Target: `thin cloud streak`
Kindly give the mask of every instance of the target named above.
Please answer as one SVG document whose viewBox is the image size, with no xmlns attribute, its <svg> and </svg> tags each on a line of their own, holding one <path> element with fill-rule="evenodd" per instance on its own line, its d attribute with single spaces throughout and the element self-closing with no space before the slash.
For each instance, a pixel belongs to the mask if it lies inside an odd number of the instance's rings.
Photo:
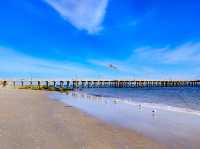
<svg viewBox="0 0 200 149">
<path fill-rule="evenodd" d="M 146 47 L 133 50 L 133 52 L 131 56 L 130 56 L 125 60 L 121 61 L 112 59 L 96 60 L 90 60 L 90 64 L 91 63 L 97 66 L 104 67 L 106 68 L 108 64 L 112 63 L 118 67 L 118 72 L 115 73 L 121 73 L 126 78 L 142 79 L 165 80 L 194 79 L 198 79 L 200 75 L 199 76 L 200 72 L 199 66 L 200 62 L 200 43 L 198 42 L 190 42 L 177 46 L 173 48 L 169 47 L 159 48 Z"/>
<path fill-rule="evenodd" d="M 45 0 L 48 4 L 56 10 L 62 17 L 73 25 L 77 28 L 81 30 L 85 30 L 89 32 L 87 33 L 93 34 L 99 32 L 102 28 L 102 23 L 104 19 L 104 17 L 106 13 L 106 9 L 108 4 L 108 0 L 63 0 Z"/>
<path fill-rule="evenodd" d="M 34 73 L 34 77 L 49 79 L 53 78 L 64 79 L 103 79 L 139 79 L 160 80 L 164 80 L 195 79 L 199 79 L 200 70 L 199 66 L 200 62 L 200 43 L 198 42 L 194 43 L 190 42 L 178 46 L 173 48 L 167 47 L 157 49 L 149 47 L 147 48 L 141 48 L 133 50 L 133 54 L 125 60 L 106 59 L 102 59 L 88 60 L 87 64 L 82 64 L 79 62 L 65 61 L 61 61 L 47 60 L 36 58 L 16 52 L 16 50 L 9 49 L 4 47 L 0 47 L 0 61 L 1 65 L 0 74 L 0 78 L 4 74 L 13 74 L 10 76 L 19 77 L 17 76 L 23 77 Z M 110 69 L 109 66 L 111 64 L 117 67 L 117 69 Z"/>
<path fill-rule="evenodd" d="M 195 64 L 200 64 L 200 42 L 189 42 L 184 44 L 183 44 L 173 48 L 169 47 L 159 48 L 153 48 L 149 47 L 141 48 L 137 49 L 133 52 L 132 57 L 136 57 L 136 56 L 140 59 L 157 63 L 164 64 L 188 64 L 186 63 Z"/>
<path fill-rule="evenodd" d="M 53 78 L 53 79 L 57 78 L 61 79 L 84 78 L 90 77 L 91 76 L 89 75 L 94 73 L 94 71 L 86 66 L 77 63 L 65 61 L 61 62 L 46 60 L 41 59 L 32 57 L 24 54 L 19 53 L 14 50 L 2 47 L 0 47 L 0 54 L 1 52 L 0 59 L 1 67 L 0 72 L 3 73 L 12 73 L 13 78 L 24 77 L 30 76 L 31 74 L 35 74 L 35 77 L 40 78 L 50 79 Z"/>
</svg>

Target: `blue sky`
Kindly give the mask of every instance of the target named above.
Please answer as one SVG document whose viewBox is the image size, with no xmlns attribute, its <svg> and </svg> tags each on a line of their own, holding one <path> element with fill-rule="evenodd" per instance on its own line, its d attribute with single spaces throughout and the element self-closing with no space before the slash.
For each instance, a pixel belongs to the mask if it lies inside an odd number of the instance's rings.
<svg viewBox="0 0 200 149">
<path fill-rule="evenodd" d="M 36 79 L 40 78 L 43 79 L 151 79 L 155 80 L 166 79 L 200 79 L 200 23 L 200 2 L 196 0 L 185 1 L 177 0 L 76 0 L 8 0 L 1 2 L 0 9 L 0 79 L 29 79 L 31 76 Z M 111 63 L 114 67 L 110 67 Z"/>
</svg>

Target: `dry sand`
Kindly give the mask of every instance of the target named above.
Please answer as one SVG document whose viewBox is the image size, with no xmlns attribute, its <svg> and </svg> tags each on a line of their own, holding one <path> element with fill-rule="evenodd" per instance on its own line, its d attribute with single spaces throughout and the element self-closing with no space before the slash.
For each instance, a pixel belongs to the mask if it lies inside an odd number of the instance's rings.
<svg viewBox="0 0 200 149">
<path fill-rule="evenodd" d="M 20 90 L 0 88 L 0 149 L 163 149 L 163 146 L 141 135 L 129 130 L 114 127 L 104 123 L 72 107 L 66 106 L 64 104 L 57 101 L 49 100 L 47 96 L 48 92 L 42 91 Z"/>
</svg>

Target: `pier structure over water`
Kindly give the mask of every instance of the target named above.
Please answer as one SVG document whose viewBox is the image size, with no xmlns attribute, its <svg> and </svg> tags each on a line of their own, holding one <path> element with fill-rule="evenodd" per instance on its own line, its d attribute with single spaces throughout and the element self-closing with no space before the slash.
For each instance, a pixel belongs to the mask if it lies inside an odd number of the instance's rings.
<svg viewBox="0 0 200 149">
<path fill-rule="evenodd" d="M 158 81 L 146 80 L 69 80 L 63 81 L 65 80 L 60 81 L 50 80 L 45 80 L 29 81 L 31 80 L 24 81 L 26 80 L 20 81 L 15 81 L 4 80 L 0 81 L 0 86 L 7 86 L 5 85 L 16 87 L 29 87 L 48 88 L 50 87 L 68 89 L 87 88 L 143 88 L 162 87 L 200 87 L 200 80 L 180 81 L 182 80 L 170 80 L 166 81 L 162 80 Z"/>
</svg>

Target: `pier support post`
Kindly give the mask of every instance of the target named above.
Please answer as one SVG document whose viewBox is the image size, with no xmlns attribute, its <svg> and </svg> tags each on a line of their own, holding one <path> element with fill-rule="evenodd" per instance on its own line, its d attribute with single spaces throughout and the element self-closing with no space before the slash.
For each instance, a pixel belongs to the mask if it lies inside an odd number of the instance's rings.
<svg viewBox="0 0 200 149">
<path fill-rule="evenodd" d="M 67 81 L 67 88 L 70 88 L 70 81 Z"/>
<path fill-rule="evenodd" d="M 32 87 L 32 81 L 29 82 L 31 87 Z"/>
<path fill-rule="evenodd" d="M 103 82 L 101 81 L 99 81 L 99 87 L 102 88 L 103 84 Z"/>
<path fill-rule="evenodd" d="M 38 81 L 38 87 L 40 90 L 40 85 L 41 83 L 42 82 Z"/>
<path fill-rule="evenodd" d="M 46 88 L 50 87 L 49 86 L 49 82 L 48 81 L 44 81 L 46 82 Z"/>
<path fill-rule="evenodd" d="M 85 81 L 81 81 L 81 88 L 85 88 Z"/>
<path fill-rule="evenodd" d="M 60 81 L 60 86 L 61 90 L 64 86 L 63 87 L 64 83 L 63 81 Z"/>
<path fill-rule="evenodd" d="M 24 82 L 22 80 L 21 82 L 21 86 L 24 86 Z"/>
<path fill-rule="evenodd" d="M 13 81 L 13 85 L 14 89 L 16 85 L 16 83 L 17 82 Z"/>
<path fill-rule="evenodd" d="M 73 88 L 74 90 L 76 87 L 76 81 L 74 81 L 72 82 Z"/>
<path fill-rule="evenodd" d="M 55 89 L 56 85 L 56 81 L 53 81 L 53 86 Z"/>
</svg>

